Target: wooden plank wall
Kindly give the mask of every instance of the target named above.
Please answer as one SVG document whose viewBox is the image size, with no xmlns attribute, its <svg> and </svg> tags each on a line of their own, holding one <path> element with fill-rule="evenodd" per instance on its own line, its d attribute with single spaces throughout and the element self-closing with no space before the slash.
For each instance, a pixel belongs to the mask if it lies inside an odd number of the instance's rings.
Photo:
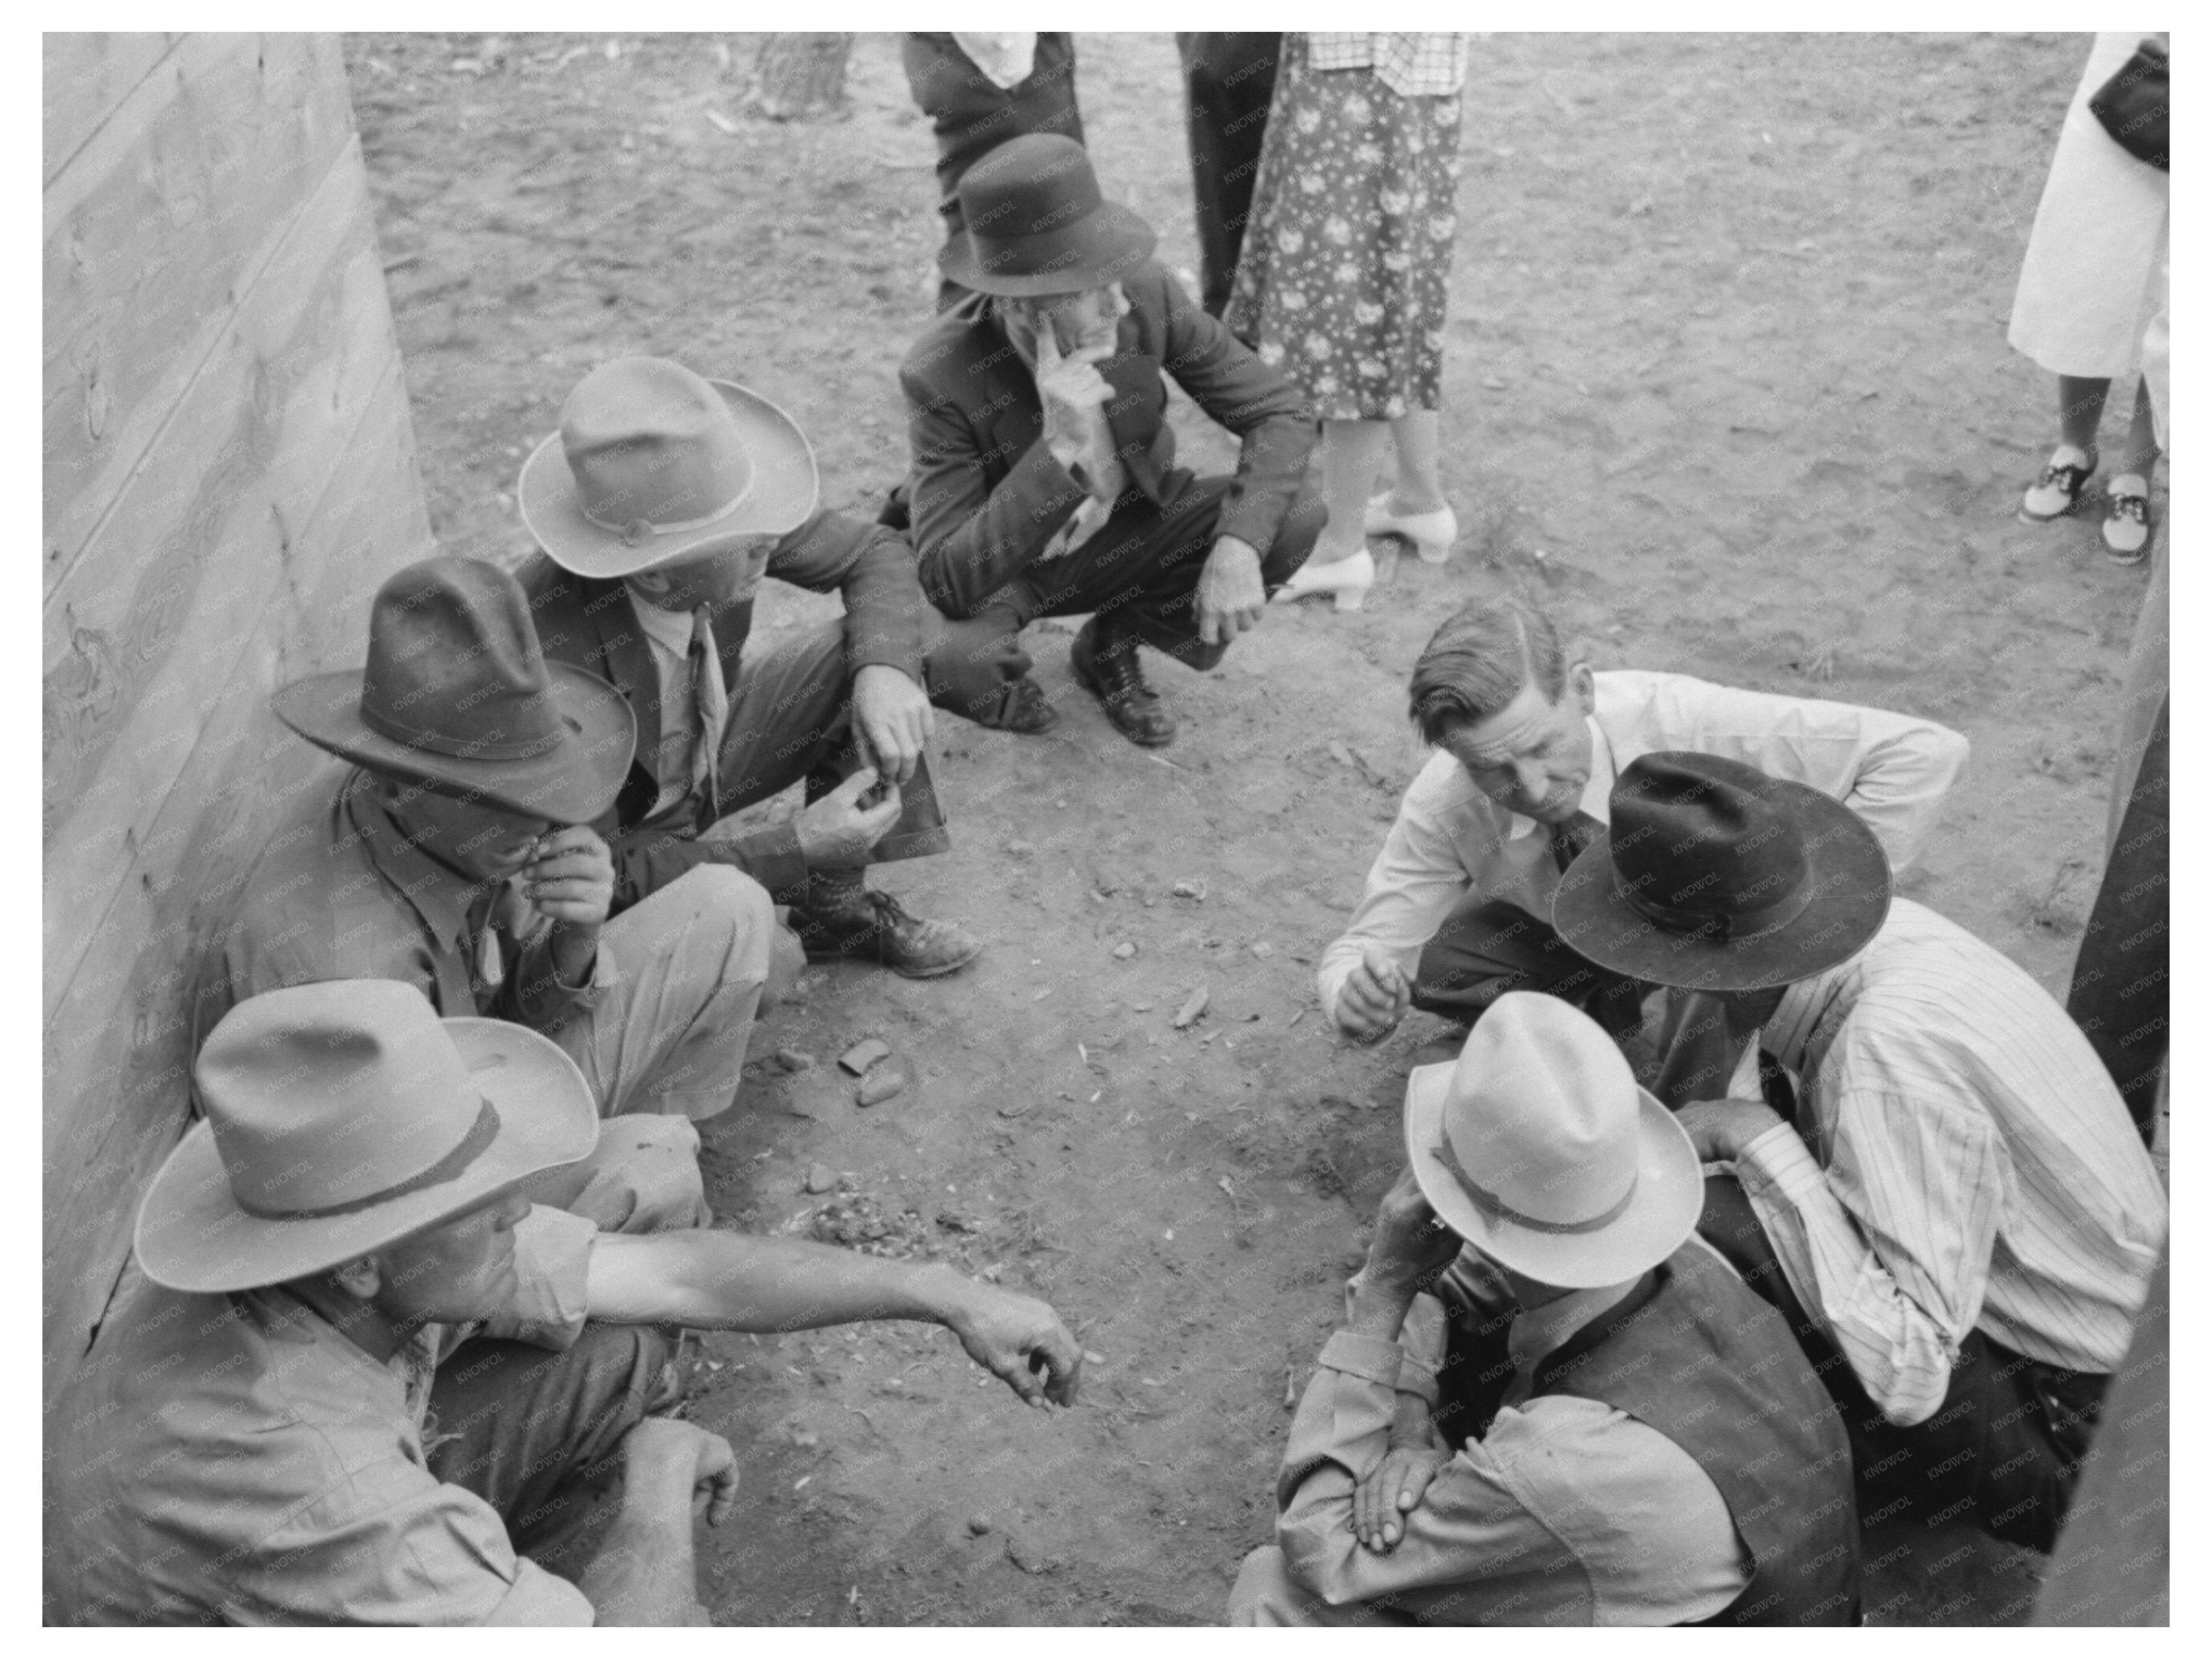
<svg viewBox="0 0 2212 1659">
<path fill-rule="evenodd" d="M 268 824 L 267 783 L 320 759 L 274 722 L 265 699 L 283 680 L 362 660 L 368 600 L 386 574 L 432 549 L 401 368 L 337 36 L 48 34 L 44 37 L 43 1075 L 45 1388 L 50 1408 L 94 1331 L 124 1266 L 137 1198 L 186 1122 L 190 993 L 204 942 Z"/>
</svg>

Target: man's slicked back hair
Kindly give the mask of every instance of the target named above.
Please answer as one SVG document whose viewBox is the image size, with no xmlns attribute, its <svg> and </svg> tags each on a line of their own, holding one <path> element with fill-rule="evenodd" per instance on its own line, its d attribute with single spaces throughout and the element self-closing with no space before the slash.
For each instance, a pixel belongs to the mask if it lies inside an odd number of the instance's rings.
<svg viewBox="0 0 2212 1659">
<path fill-rule="evenodd" d="M 1542 612 L 1516 595 L 1472 601 L 1455 612 L 1438 629 L 1414 663 L 1409 686 L 1408 715 L 1426 743 L 1436 747 L 1452 729 L 1486 720 L 1510 704 L 1526 685 L 1534 686 L 1547 700 L 1556 703 L 1565 691 L 1566 666 L 1554 627 Z"/>
</svg>

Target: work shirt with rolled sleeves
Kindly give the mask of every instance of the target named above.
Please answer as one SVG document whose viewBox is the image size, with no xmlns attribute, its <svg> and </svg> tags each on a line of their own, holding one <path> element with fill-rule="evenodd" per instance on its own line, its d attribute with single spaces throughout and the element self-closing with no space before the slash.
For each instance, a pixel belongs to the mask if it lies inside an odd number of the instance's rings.
<svg viewBox="0 0 2212 1659">
<path fill-rule="evenodd" d="M 498 1625 L 592 1624 L 593 1608 L 580 1589 L 515 1554 L 501 1517 L 480 1496 L 434 1477 L 425 1464 L 425 1410 L 435 1364 L 473 1335 L 513 1338 L 558 1351 L 572 1345 L 585 1324 L 592 1223 L 537 1205 L 514 1230 L 516 1288 L 495 1317 L 463 1326 L 427 1327 L 388 1361 L 381 1363 L 282 1286 L 228 1295 L 184 1294 L 140 1280 L 119 1299 L 54 1417 L 47 1543 L 71 1562 L 47 1619 L 63 1624 Z"/>
<path fill-rule="evenodd" d="M 1684 674 L 1619 670 L 1595 674 L 1595 709 L 1589 718 L 1593 761 L 1581 808 L 1602 823 L 1609 822 L 1609 794 L 1620 772 L 1642 755 L 1660 751 L 1696 751 L 1747 763 L 1774 777 L 1816 788 L 1850 807 L 1881 839 L 1894 875 L 1910 870 L 1967 761 L 1967 740 L 1935 722 L 1889 711 L 1721 686 Z M 1325 951 L 1316 973 L 1322 1003 L 1334 1019 L 1345 980 L 1369 948 L 1377 948 L 1411 981 L 1422 948 L 1462 900 L 1504 899 L 1547 922 L 1560 877 L 1546 826 L 1509 811 L 1485 796 L 1454 755 L 1439 750 L 1409 785 L 1347 928 Z"/>
</svg>

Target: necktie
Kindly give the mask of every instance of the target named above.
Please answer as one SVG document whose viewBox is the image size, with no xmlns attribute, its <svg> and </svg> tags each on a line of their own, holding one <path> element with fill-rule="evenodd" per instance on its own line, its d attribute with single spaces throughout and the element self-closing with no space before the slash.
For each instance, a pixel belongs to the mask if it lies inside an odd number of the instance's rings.
<svg viewBox="0 0 2212 1659">
<path fill-rule="evenodd" d="M 1593 989 L 1581 1000 L 1585 1010 L 1619 1043 L 1625 1043 L 1642 1028 L 1644 987 L 1640 981 L 1592 965 L 1588 969 L 1595 977 Z M 1553 827 L 1549 850 L 1562 875 L 1607 826 L 1592 814 L 1579 808 L 1572 818 Z"/>
<path fill-rule="evenodd" d="M 1563 874 L 1606 827 L 1588 811 L 1578 810 L 1571 819 L 1554 826 L 1550 838 L 1551 851 L 1559 870 Z"/>
<path fill-rule="evenodd" d="M 448 973 L 440 972 L 441 1013 L 446 1018 L 477 1016 L 495 996 L 505 978 L 503 957 L 491 918 L 497 888 L 480 891 L 468 905 L 459 947 L 467 987 L 465 998 L 456 994 L 459 987 L 448 982 Z"/>
<path fill-rule="evenodd" d="M 729 708 L 708 607 L 702 605 L 693 611 L 693 632 L 689 651 L 695 727 L 693 734 L 692 776 L 695 792 L 709 819 L 719 812 L 719 748 Z"/>
</svg>

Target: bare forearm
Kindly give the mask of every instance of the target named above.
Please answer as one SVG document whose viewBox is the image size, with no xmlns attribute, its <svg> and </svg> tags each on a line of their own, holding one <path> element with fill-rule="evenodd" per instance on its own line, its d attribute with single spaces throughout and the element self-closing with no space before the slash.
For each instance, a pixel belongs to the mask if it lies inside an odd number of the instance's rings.
<svg viewBox="0 0 2212 1659">
<path fill-rule="evenodd" d="M 690 1482 L 665 1473 L 632 1470 L 626 1473 L 623 1508 L 602 1550 L 580 1579 L 580 1587 L 593 1606 L 599 1625 L 668 1627 L 707 1623 L 706 1613 L 697 1601 Z"/>
<path fill-rule="evenodd" d="M 807 1329 L 862 1320 L 905 1319 L 945 1323 L 969 1283 L 946 1267 L 884 1259 L 818 1243 L 719 1231 L 602 1237 L 594 1247 L 588 1296 L 592 1319 L 647 1323 L 673 1322 L 697 1327 L 766 1333 Z"/>
</svg>

